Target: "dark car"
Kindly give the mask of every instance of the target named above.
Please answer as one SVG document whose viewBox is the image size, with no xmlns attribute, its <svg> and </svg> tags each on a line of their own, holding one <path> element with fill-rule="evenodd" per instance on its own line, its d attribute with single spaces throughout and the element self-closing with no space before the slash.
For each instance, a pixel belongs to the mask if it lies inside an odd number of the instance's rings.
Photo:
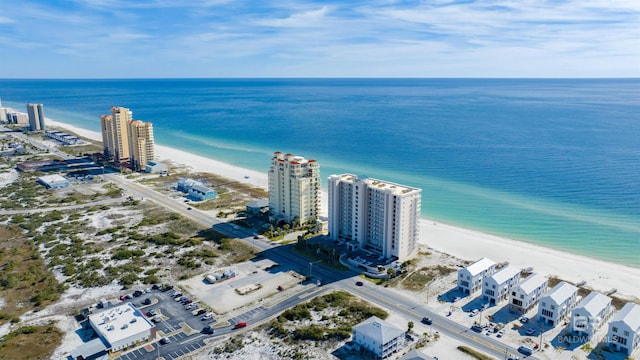
<svg viewBox="0 0 640 360">
<path fill-rule="evenodd" d="M 358 281 L 354 284 L 356 284 L 356 286 L 363 286 L 363 282 L 362 281 Z"/>
<path fill-rule="evenodd" d="M 196 314 L 196 316 L 199 315 L 205 314 L 206 312 L 206 310 L 204 309 L 200 309 Z"/>
<path fill-rule="evenodd" d="M 138 297 L 144 294 L 144 292 L 140 290 L 137 290 L 132 294 L 136 297 Z"/>
<path fill-rule="evenodd" d="M 479 333 L 482 332 L 483 328 L 482 326 L 475 324 L 470 328 L 474 331 Z"/>
<path fill-rule="evenodd" d="M 423 317 L 422 322 L 423 323 L 429 325 L 433 324 L 431 319 L 427 317 Z"/>
<path fill-rule="evenodd" d="M 191 207 L 187 207 L 187 210 L 192 210 L 192 208 Z"/>
<path fill-rule="evenodd" d="M 144 305 L 148 305 L 152 303 L 152 302 L 150 298 L 146 298 L 143 302 Z"/>
<path fill-rule="evenodd" d="M 171 340 L 167 337 L 163 337 L 160 341 L 161 344 L 167 344 L 171 342 Z"/>
<path fill-rule="evenodd" d="M 203 328 L 202 332 L 205 334 L 214 334 L 215 330 L 215 329 L 210 326 L 207 326 Z"/>
</svg>

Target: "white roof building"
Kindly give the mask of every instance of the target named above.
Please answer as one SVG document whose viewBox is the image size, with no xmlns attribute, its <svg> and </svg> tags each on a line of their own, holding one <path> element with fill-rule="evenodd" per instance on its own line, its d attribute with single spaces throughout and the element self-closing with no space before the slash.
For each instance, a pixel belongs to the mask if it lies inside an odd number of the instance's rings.
<svg viewBox="0 0 640 360">
<path fill-rule="evenodd" d="M 491 304 L 496 304 L 503 300 L 505 300 L 509 297 L 512 288 L 518 285 L 520 281 L 520 269 L 510 265 L 492 275 L 484 279 L 482 291 L 483 295 L 483 300 Z"/>
<path fill-rule="evenodd" d="M 472 294 L 481 289 L 484 278 L 488 277 L 494 274 L 496 270 L 497 263 L 487 258 L 482 258 L 464 268 L 458 270 L 458 290 L 466 294 Z"/>
<path fill-rule="evenodd" d="M 48 188 L 61 188 L 66 187 L 70 185 L 70 183 L 67 179 L 62 176 L 57 174 L 52 174 L 54 175 L 49 175 L 43 176 L 38 178 L 38 182 Z"/>
<path fill-rule="evenodd" d="M 521 313 L 525 313 L 533 307 L 540 297 L 544 295 L 548 286 L 548 280 L 545 276 L 538 274 L 532 274 L 522 281 L 516 287 L 512 289 L 510 299 L 510 308 Z"/>
<path fill-rule="evenodd" d="M 138 341 L 144 341 L 155 338 L 156 334 L 156 326 L 150 321 L 131 303 L 125 303 L 115 307 L 109 308 L 103 311 L 89 315 L 89 322 L 92 327 L 108 347 L 111 352 L 123 349 L 127 347 L 135 345 Z"/>
<path fill-rule="evenodd" d="M 353 342 L 373 354 L 376 359 L 387 359 L 393 354 L 399 351 L 404 345 L 404 331 L 374 316 L 353 327 Z"/>
<path fill-rule="evenodd" d="M 596 292 L 591 292 L 576 305 L 571 314 L 571 330 L 581 336 L 587 336 L 590 341 L 596 333 L 607 321 L 613 313 L 612 299 L 606 295 Z"/>
<path fill-rule="evenodd" d="M 539 299 L 538 316 L 540 320 L 549 325 L 555 326 L 570 313 L 576 303 L 578 289 L 574 286 L 563 281 L 554 286 L 546 295 Z"/>
<path fill-rule="evenodd" d="M 419 236 L 419 226 L 421 206 L 421 189 L 375 179 L 348 174 L 334 175 L 329 176 L 328 183 L 328 216 L 329 236 L 334 240 L 355 241 L 359 247 L 371 250 L 386 258 L 394 257 L 401 261 L 407 260 L 415 255 Z"/>
<path fill-rule="evenodd" d="M 629 357 L 637 349 L 640 343 L 640 305 L 632 303 L 626 303 L 624 307 L 616 314 L 609 324 L 609 328 L 607 337 L 609 345 L 617 351 L 625 352 Z"/>
</svg>

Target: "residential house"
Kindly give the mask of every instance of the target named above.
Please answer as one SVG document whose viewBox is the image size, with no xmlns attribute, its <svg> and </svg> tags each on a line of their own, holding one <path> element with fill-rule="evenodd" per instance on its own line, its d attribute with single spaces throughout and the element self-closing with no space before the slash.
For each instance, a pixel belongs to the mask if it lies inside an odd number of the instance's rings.
<svg viewBox="0 0 640 360">
<path fill-rule="evenodd" d="M 555 326 L 567 316 L 570 315 L 570 311 L 575 307 L 577 298 L 577 287 L 563 281 L 554 286 L 546 295 L 540 298 L 538 309 L 538 318 L 543 322 L 549 325 Z"/>
<path fill-rule="evenodd" d="M 511 293 L 511 289 L 518 285 L 520 281 L 520 269 L 510 265 L 484 279 L 482 292 L 483 294 L 483 300 L 493 305 L 507 299 Z"/>
<path fill-rule="evenodd" d="M 481 289 L 483 284 L 483 280 L 495 273 L 497 264 L 493 261 L 487 258 L 482 258 L 464 268 L 458 270 L 458 290 L 466 294 L 472 294 Z"/>
<path fill-rule="evenodd" d="M 640 305 L 629 302 L 617 313 L 609 324 L 609 328 L 608 332 L 607 341 L 610 347 L 617 351 L 623 352 L 629 356 L 637 349 L 640 342 Z"/>
<path fill-rule="evenodd" d="M 534 306 L 540 297 L 544 295 L 548 286 L 548 280 L 545 276 L 538 274 L 532 274 L 522 281 L 516 287 L 512 289 L 510 299 L 510 309 L 518 312 L 524 314 Z"/>
<path fill-rule="evenodd" d="M 353 327 L 353 342 L 371 354 L 376 359 L 387 359 L 391 357 L 400 350 L 404 345 L 405 332 L 402 330 L 382 320 L 375 316 L 373 316 Z"/>
<path fill-rule="evenodd" d="M 594 291 L 581 300 L 572 311 L 571 316 L 571 329 L 579 336 L 584 336 L 588 337 L 589 341 L 593 338 L 594 334 L 606 323 L 613 313 L 612 298 Z"/>
</svg>

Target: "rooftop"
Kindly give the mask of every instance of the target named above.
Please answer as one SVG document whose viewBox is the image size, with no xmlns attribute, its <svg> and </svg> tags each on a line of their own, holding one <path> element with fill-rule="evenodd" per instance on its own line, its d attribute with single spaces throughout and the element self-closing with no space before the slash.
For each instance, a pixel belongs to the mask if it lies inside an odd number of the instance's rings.
<svg viewBox="0 0 640 360">
<path fill-rule="evenodd" d="M 498 272 L 492 275 L 491 278 L 498 284 L 502 284 L 515 276 L 520 274 L 520 269 L 517 268 L 513 266 L 509 265 Z"/>
<path fill-rule="evenodd" d="M 594 317 L 603 309 L 607 307 L 612 302 L 611 298 L 603 294 L 593 291 L 580 301 L 576 307 L 576 308 L 582 308 L 589 314 Z"/>
<path fill-rule="evenodd" d="M 631 329 L 636 331 L 640 330 L 640 305 L 629 302 L 614 316 L 611 322 L 617 321 L 621 321 L 628 325 Z"/>
<path fill-rule="evenodd" d="M 361 334 L 369 338 L 374 339 L 382 344 L 385 344 L 396 338 L 404 335 L 404 331 L 394 326 L 375 316 L 373 316 L 353 327 L 353 331 Z"/>
<path fill-rule="evenodd" d="M 471 275 L 471 276 L 475 276 L 481 273 L 486 270 L 492 266 L 496 265 L 497 264 L 493 261 L 487 258 L 482 258 L 471 264 L 465 268 Z"/>
<path fill-rule="evenodd" d="M 48 184 L 52 184 L 64 182 L 67 182 L 67 178 L 66 180 L 63 176 L 56 174 L 52 174 L 54 175 L 46 175 L 38 178 L 39 180 Z"/>
<path fill-rule="evenodd" d="M 536 273 L 529 276 L 523 281 L 519 284 L 520 289 L 526 293 L 528 294 L 535 290 L 537 288 L 541 286 L 546 282 L 547 282 L 547 278 L 545 276 Z"/>
<path fill-rule="evenodd" d="M 93 326 L 106 341 L 110 344 L 122 339 L 151 329 L 155 326 L 131 303 L 127 303 L 90 315 L 89 320 Z"/>
<path fill-rule="evenodd" d="M 574 286 L 566 282 L 562 281 L 551 289 L 549 293 L 545 296 L 553 300 L 557 305 L 562 303 L 569 298 L 575 293 L 579 290 Z"/>
</svg>

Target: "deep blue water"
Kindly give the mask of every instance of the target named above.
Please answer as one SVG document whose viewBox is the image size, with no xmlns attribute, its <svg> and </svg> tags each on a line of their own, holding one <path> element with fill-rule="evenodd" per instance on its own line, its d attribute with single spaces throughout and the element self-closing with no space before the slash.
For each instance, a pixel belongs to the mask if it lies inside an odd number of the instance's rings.
<svg viewBox="0 0 640 360">
<path fill-rule="evenodd" d="M 153 122 L 156 142 L 256 170 L 267 171 L 273 151 L 289 152 L 317 159 L 324 177 L 334 173 L 351 172 L 423 188 L 423 216 L 437 220 L 573 252 L 640 267 L 640 79 L 537 79 L 159 79 L 155 80 L 0 80 L 0 95 L 5 105 L 24 111 L 26 102 L 43 102 L 47 117 L 99 132 L 99 115 L 108 113 L 112 104 L 131 108 L 136 119 Z"/>
</svg>

